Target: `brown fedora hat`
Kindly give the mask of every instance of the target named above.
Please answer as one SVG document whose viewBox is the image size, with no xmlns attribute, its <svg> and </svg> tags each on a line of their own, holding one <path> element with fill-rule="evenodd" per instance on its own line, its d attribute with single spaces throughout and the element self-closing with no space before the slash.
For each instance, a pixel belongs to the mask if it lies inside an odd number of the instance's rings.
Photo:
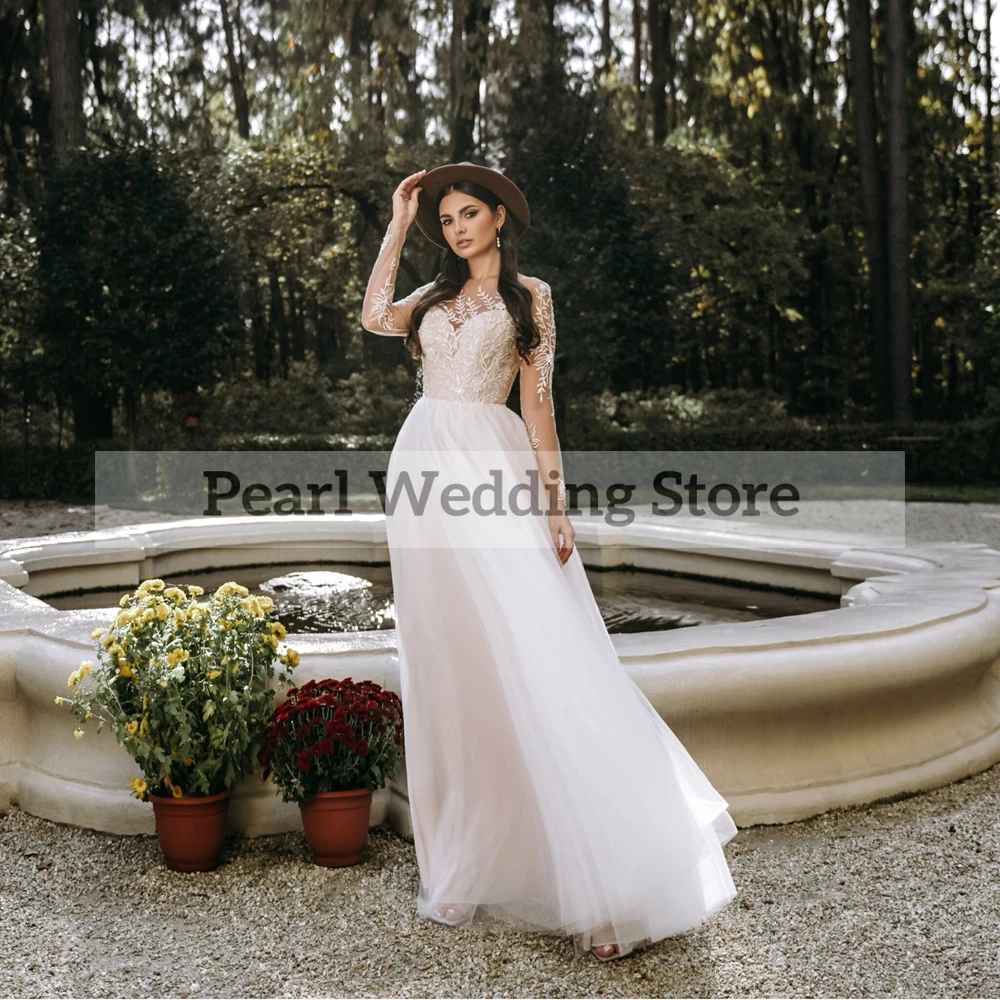
<svg viewBox="0 0 1000 1000">
<path fill-rule="evenodd" d="M 442 188 L 457 181 L 473 181 L 492 191 L 506 207 L 507 213 L 505 225 L 512 224 L 519 239 L 526 230 L 530 222 L 530 213 L 526 199 L 518 187 L 502 173 L 491 168 L 466 161 L 453 164 L 447 164 L 428 171 L 419 182 L 418 205 L 415 221 L 422 232 L 434 244 L 446 249 L 450 247 L 444 235 L 436 207 L 437 197 Z"/>
</svg>

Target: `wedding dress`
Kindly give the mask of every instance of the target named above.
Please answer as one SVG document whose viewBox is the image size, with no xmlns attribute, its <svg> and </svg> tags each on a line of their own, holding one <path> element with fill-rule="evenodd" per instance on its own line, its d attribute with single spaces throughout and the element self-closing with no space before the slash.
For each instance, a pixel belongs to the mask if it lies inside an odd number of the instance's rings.
<svg viewBox="0 0 1000 1000">
<path fill-rule="evenodd" d="M 480 288 L 430 308 L 420 324 L 424 389 L 400 427 L 386 473 L 387 537 L 390 553 L 405 734 L 405 766 L 420 879 L 416 911 L 427 918 L 448 903 L 473 916 L 477 909 L 526 930 L 572 935 L 578 954 L 594 945 L 617 943 L 623 951 L 695 928 L 737 895 L 722 848 L 737 832 L 726 803 L 624 669 L 608 635 L 577 550 L 561 565 L 544 516 L 445 516 L 433 491 L 419 516 L 401 484 L 405 472 L 418 496 L 428 469 L 439 472 L 432 485 L 492 483 L 491 470 L 501 469 L 505 491 L 512 482 L 528 483 L 525 468 L 559 467 L 558 496 L 564 498 L 552 395 L 555 328 L 550 287 L 528 277 L 541 342 L 526 363 L 515 351 L 515 326 L 501 297 Z M 363 306 L 363 327 L 376 334 L 404 336 L 412 307 L 432 282 L 393 304 L 395 280 L 405 231 L 390 225 L 383 240 Z M 519 374 L 522 417 L 505 404 Z M 398 489 L 401 500 L 390 514 L 387 502 Z"/>
</svg>

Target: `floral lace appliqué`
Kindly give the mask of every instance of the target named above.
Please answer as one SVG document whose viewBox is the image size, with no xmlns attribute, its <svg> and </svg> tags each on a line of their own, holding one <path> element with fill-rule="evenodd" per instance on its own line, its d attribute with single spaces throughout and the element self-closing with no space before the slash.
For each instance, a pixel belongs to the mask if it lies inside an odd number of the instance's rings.
<svg viewBox="0 0 1000 1000">
<path fill-rule="evenodd" d="M 398 331 L 394 324 L 392 310 L 394 289 L 399 261 L 399 254 L 394 254 L 392 259 L 389 263 L 389 269 L 386 279 L 381 287 L 374 292 L 371 304 L 371 317 L 374 323 L 379 329 L 387 331 Z M 378 256 L 380 259 L 398 235 L 396 231 L 390 229 L 384 234 Z"/>
<path fill-rule="evenodd" d="M 488 295 L 480 289 L 479 301 L 487 303 L 485 308 L 476 308 L 476 301 L 460 293 L 453 305 L 439 303 L 425 314 L 420 329 L 424 394 L 435 398 L 468 402 L 505 403 L 518 370 L 514 324 L 501 298 Z"/>
<path fill-rule="evenodd" d="M 455 329 L 459 329 L 476 316 L 485 311 L 504 308 L 505 304 L 501 296 L 487 293 L 480 283 L 474 295 L 467 294 L 463 288 L 452 302 L 440 302 L 438 306 L 451 323 Z"/>
<path fill-rule="evenodd" d="M 555 333 L 554 312 L 550 286 L 546 282 L 542 281 L 537 284 L 534 318 L 540 337 L 540 342 L 531 353 L 530 363 L 534 365 L 538 372 L 537 390 L 539 401 L 544 401 L 547 393 L 551 390 L 555 353 Z"/>
</svg>

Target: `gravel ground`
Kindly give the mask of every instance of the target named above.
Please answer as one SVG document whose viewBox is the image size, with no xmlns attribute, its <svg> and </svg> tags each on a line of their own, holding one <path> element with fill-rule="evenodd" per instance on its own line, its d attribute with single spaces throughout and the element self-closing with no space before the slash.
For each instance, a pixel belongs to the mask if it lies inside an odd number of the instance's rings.
<svg viewBox="0 0 1000 1000">
<path fill-rule="evenodd" d="M 980 997 L 1000 994 L 1000 888 L 997 883 L 1000 831 L 996 810 L 1000 781 L 1000 764 L 979 775 L 905 800 L 832 812 L 793 824 L 744 828 L 725 848 L 739 893 L 734 902 L 701 927 L 603 965 L 588 955 L 575 958 L 569 938 L 515 932 L 481 915 L 464 928 L 448 928 L 415 914 L 418 873 L 413 847 L 385 826 L 372 830 L 364 862 L 343 870 L 314 867 L 302 834 L 228 839 L 221 867 L 212 873 L 180 874 L 164 868 L 155 836 L 121 837 L 50 823 L 13 808 L 0 821 L 0 992 L 24 996 L 247 996 L 620 997 L 711 996 Z"/>
<path fill-rule="evenodd" d="M 372 830 L 364 863 L 343 870 L 315 867 L 301 833 L 250 839 L 230 837 L 217 872 L 184 875 L 164 868 L 155 836 L 119 837 L 43 821 L 12 807 L 0 822 L 0 996 L 589 996 L 986 997 L 1000 995 L 1000 817 L 1000 764 L 980 775 L 904 800 L 835 811 L 798 823 L 742 829 L 725 849 L 740 895 L 703 927 L 606 964 L 575 955 L 569 938 L 519 933 L 481 916 L 464 928 L 449 928 L 422 919 L 414 912 L 418 873 L 413 846 L 384 826 Z M 961 540 L 1000 546 L 1000 508 L 984 504 L 907 504 L 907 540 Z M 93 509 L 44 501 L 0 503 L 0 539 L 93 527 Z"/>
</svg>

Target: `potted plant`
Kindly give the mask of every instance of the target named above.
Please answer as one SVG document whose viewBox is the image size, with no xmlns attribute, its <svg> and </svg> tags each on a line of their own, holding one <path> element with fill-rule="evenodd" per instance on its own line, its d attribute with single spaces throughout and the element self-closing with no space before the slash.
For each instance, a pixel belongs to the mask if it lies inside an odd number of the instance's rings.
<svg viewBox="0 0 1000 1000">
<path fill-rule="evenodd" d="M 289 691 L 287 699 L 274 710 L 267 726 L 260 758 L 263 779 L 273 776 L 285 801 L 298 801 L 306 837 L 317 864 L 334 868 L 361 862 L 368 836 L 372 792 L 383 785 L 396 768 L 403 746 L 402 705 L 399 696 L 370 681 L 356 682 L 349 678 L 313 680 Z"/>
<path fill-rule="evenodd" d="M 275 674 L 273 659 L 287 631 L 273 616 L 273 601 L 267 596 L 250 596 L 248 589 L 230 581 L 221 585 L 208 600 L 198 601 L 205 591 L 200 586 L 166 587 L 161 579 L 150 579 L 122 597 L 113 623 L 90 634 L 97 644 L 98 663 L 86 659 L 68 679 L 73 698 L 56 698 L 57 704 L 67 703 L 82 725 L 96 716 L 98 733 L 108 723 L 119 742 L 136 760 L 142 775 L 130 778 L 134 796 L 153 805 L 158 838 L 168 867 L 182 872 L 214 869 L 224 841 L 229 797 L 233 784 L 255 768 L 275 692 L 269 683 Z M 290 673 L 280 670 L 277 677 L 285 684 L 300 658 L 294 649 L 286 649 L 277 657 Z M 85 730 L 78 728 L 74 736 L 82 738 Z"/>
</svg>

